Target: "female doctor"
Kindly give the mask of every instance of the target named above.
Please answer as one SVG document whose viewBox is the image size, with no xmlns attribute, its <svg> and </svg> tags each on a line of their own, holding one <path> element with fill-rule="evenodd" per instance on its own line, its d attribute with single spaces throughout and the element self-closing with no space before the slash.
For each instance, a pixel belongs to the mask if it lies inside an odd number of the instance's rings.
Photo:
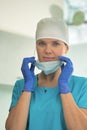
<svg viewBox="0 0 87 130">
<path fill-rule="evenodd" d="M 10 106 L 9 113 L 8 117 L 6 121 L 6 130 L 87 130 L 87 79 L 83 77 L 80 77 L 72 75 L 73 69 L 73 65 L 72 61 L 68 58 L 67 59 L 66 55 L 69 49 L 68 36 L 68 30 L 67 26 L 63 21 L 53 18 L 44 18 L 38 22 L 36 32 L 36 47 L 38 59 L 36 62 L 35 57 L 31 57 L 25 58 L 24 57 L 21 69 L 24 78 L 20 80 L 16 81 L 15 85 L 14 86 L 12 97 L 12 101 Z M 35 67 L 40 68 L 38 69 L 42 70 L 40 74 L 35 75 L 34 72 Z M 31 64 L 31 67 L 29 68 L 28 64 Z"/>
</svg>

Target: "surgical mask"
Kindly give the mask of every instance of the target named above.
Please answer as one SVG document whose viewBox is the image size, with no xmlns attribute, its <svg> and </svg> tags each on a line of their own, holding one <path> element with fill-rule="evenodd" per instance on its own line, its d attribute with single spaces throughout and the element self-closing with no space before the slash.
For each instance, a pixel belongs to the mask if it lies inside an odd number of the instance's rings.
<svg viewBox="0 0 87 130">
<path fill-rule="evenodd" d="M 42 62 L 37 61 L 36 60 L 35 65 L 38 69 L 42 70 L 44 74 L 48 75 L 54 72 L 60 67 L 62 67 L 60 66 L 64 63 L 61 61 L 56 61 Z"/>
</svg>

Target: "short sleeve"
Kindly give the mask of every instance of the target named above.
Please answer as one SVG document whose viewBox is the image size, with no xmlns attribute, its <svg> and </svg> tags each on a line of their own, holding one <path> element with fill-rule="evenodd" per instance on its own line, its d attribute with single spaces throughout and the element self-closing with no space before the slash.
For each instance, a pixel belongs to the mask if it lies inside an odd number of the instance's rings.
<svg viewBox="0 0 87 130">
<path fill-rule="evenodd" d="M 9 110 L 10 112 L 11 108 L 13 108 L 14 107 L 14 105 L 15 107 L 21 95 L 24 83 L 22 80 L 17 80 L 15 83 L 14 88 L 13 86 L 12 97 L 11 102 Z"/>
<path fill-rule="evenodd" d="M 81 89 L 81 94 L 78 102 L 78 106 L 81 108 L 87 108 L 87 79 L 86 79 Z"/>
</svg>

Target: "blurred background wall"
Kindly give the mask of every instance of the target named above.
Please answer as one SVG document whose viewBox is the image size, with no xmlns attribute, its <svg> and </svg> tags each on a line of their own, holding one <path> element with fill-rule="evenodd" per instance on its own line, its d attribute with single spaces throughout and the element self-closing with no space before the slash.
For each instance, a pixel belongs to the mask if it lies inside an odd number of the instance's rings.
<svg viewBox="0 0 87 130">
<path fill-rule="evenodd" d="M 28 0 L 24 1 L 25 0 L 10 0 L 4 1 L 6 0 L 0 0 L 0 130 L 5 130 L 5 121 L 7 117 L 10 103 L 11 101 L 11 96 L 13 87 L 16 80 L 21 78 L 22 76 L 20 68 L 21 68 L 22 58 L 34 55 L 35 47 L 35 34 L 36 24 L 39 19 L 52 16 L 63 18 L 64 13 L 66 10 L 64 2 L 71 5 L 68 0 L 62 1 L 64 0 L 36 0 L 38 1 L 32 0 L 33 1 Z M 70 31 L 69 36 L 70 34 L 70 40 L 69 38 L 70 45 L 70 49 L 68 54 L 66 55 L 68 56 L 72 59 L 74 66 L 74 73 L 72 74 L 75 74 L 79 76 L 83 76 L 87 77 L 87 57 L 86 59 L 87 51 L 87 38 L 83 36 L 86 36 L 86 30 L 87 32 L 85 21 L 79 25 L 72 25 L 70 20 L 70 23 L 66 21 L 69 27 Z M 36 73 L 40 72 L 37 70 L 35 70 L 35 74 Z M 72 5 L 75 6 L 76 8 L 76 5 Z"/>
</svg>

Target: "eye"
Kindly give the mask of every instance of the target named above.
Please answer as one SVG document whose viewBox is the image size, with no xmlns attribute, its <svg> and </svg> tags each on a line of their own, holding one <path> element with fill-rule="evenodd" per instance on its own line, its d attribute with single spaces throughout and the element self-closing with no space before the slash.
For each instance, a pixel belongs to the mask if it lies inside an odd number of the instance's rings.
<svg viewBox="0 0 87 130">
<path fill-rule="evenodd" d="M 38 44 L 40 46 L 45 46 L 47 44 L 43 41 L 39 41 Z"/>
<path fill-rule="evenodd" d="M 54 43 L 53 41 L 53 46 L 59 46 L 61 44 L 57 41 L 55 41 Z"/>
</svg>

